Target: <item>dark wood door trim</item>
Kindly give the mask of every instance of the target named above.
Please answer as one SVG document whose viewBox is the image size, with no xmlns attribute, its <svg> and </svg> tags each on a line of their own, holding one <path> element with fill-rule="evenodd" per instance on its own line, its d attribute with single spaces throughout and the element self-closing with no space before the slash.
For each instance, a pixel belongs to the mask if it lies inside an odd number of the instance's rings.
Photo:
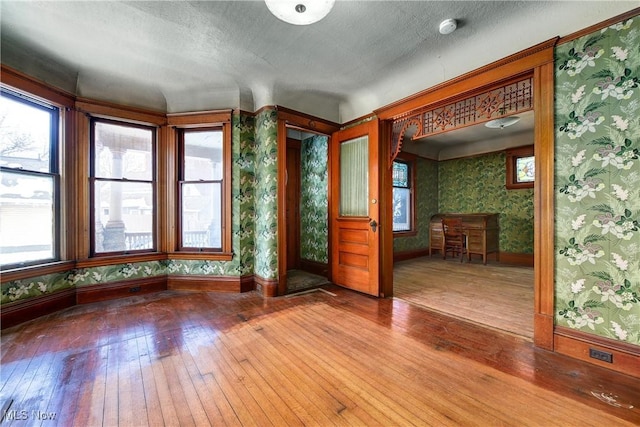
<svg viewBox="0 0 640 427">
<path fill-rule="evenodd" d="M 287 220 L 286 235 L 287 233 L 287 270 L 296 269 L 300 268 L 300 208 L 301 176 L 300 169 L 301 141 L 289 138 L 287 138 L 287 152 L 286 177 L 285 182 L 287 194 L 286 204 Z"/>
<path fill-rule="evenodd" d="M 553 231 L 554 219 L 553 205 L 554 135 L 554 111 L 553 50 L 559 38 L 554 38 L 518 53 L 379 109 L 375 112 L 384 122 L 381 129 L 382 145 L 392 147 L 390 128 L 394 119 L 408 114 L 417 109 L 439 104 L 446 100 L 465 96 L 486 87 L 521 75 L 533 73 L 535 124 L 536 177 L 534 192 L 534 236 L 535 291 L 534 314 L 534 341 L 536 346 L 550 350 L 554 350 L 554 235 Z M 381 232 L 385 234 L 382 238 L 383 246 L 381 278 L 387 289 L 392 288 L 393 273 L 388 271 L 390 264 L 388 251 L 393 251 L 392 240 L 392 230 L 383 228 Z M 391 187 L 387 183 L 383 188 L 385 200 L 390 200 Z"/>
</svg>

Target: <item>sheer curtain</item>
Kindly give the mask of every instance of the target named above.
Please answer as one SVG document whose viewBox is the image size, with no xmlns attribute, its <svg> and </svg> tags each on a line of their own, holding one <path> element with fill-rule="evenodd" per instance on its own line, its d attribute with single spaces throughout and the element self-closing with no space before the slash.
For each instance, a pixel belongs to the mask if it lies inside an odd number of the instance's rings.
<svg viewBox="0 0 640 427">
<path fill-rule="evenodd" d="M 368 147 L 368 136 L 364 136 L 344 142 L 340 145 L 340 216 L 368 216 L 368 162 L 369 158 Z"/>
</svg>

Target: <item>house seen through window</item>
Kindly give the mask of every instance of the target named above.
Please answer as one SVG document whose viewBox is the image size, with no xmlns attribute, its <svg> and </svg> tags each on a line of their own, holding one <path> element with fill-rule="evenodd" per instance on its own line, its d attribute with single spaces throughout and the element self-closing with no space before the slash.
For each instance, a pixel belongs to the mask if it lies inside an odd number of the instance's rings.
<svg viewBox="0 0 640 427">
<path fill-rule="evenodd" d="M 91 133 L 92 165 L 91 170 L 92 230 L 92 254 L 119 253 L 154 250 L 156 246 L 155 171 L 155 128 L 93 118 L 91 122 Z"/>
<path fill-rule="evenodd" d="M 181 164 L 179 185 L 180 215 L 180 249 L 211 250 L 222 251 L 223 201 L 224 192 L 223 131 L 221 127 L 212 129 L 183 129 L 180 133 L 180 160 Z"/>
<path fill-rule="evenodd" d="M 0 263 L 2 268 L 23 266 L 59 260 L 59 189 L 58 142 L 59 108 L 2 88 L 0 100 Z"/>
</svg>

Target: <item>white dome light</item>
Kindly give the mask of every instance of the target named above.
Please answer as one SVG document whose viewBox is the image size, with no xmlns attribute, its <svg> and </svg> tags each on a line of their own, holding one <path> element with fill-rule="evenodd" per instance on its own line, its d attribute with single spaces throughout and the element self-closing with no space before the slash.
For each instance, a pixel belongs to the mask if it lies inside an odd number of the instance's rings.
<svg viewBox="0 0 640 427">
<path fill-rule="evenodd" d="M 520 117 L 516 116 L 508 116 L 510 117 L 506 117 L 495 119 L 485 123 L 485 126 L 489 128 L 498 128 L 502 129 L 502 128 L 510 126 L 516 123 L 520 120 Z"/>
<path fill-rule="evenodd" d="M 326 16 L 331 10 L 336 0 L 265 0 L 266 5 L 273 15 L 285 22 L 295 25 L 308 25 L 317 22 Z"/>
</svg>

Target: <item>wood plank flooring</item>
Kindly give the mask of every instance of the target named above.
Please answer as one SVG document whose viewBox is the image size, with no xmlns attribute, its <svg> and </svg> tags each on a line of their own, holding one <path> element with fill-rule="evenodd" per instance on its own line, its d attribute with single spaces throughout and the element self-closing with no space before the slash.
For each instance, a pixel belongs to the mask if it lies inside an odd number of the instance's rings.
<svg viewBox="0 0 640 427">
<path fill-rule="evenodd" d="M 330 285 L 319 291 L 295 296 L 265 299 L 254 292 L 239 294 L 185 293 L 170 291 L 78 306 L 3 331 L 1 340 L 0 405 L 8 408 L 1 425 L 152 426 L 206 425 L 285 426 L 294 425 L 395 426 L 497 425 L 534 426 L 627 426 L 640 424 L 640 385 L 638 379 L 534 348 L 527 340 L 445 316 L 396 299 L 377 299 Z M 616 406 L 595 398 L 593 392 L 615 396 Z"/>
<path fill-rule="evenodd" d="M 493 262 L 485 265 L 479 262 L 468 263 L 453 259 L 443 260 L 439 257 L 422 257 L 394 263 L 394 296 L 403 300 L 466 320 L 519 335 L 529 339 L 533 338 L 534 287 L 533 268 L 507 265 Z"/>
</svg>

